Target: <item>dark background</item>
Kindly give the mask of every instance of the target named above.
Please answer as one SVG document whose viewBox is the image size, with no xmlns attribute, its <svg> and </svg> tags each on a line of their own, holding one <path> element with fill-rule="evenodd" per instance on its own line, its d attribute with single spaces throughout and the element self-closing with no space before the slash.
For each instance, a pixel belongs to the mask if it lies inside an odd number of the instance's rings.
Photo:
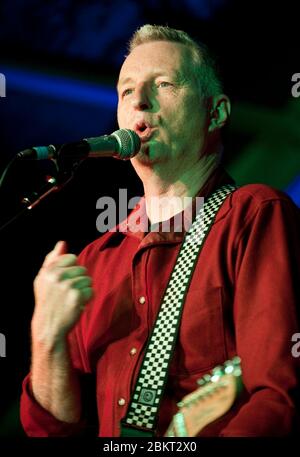
<svg viewBox="0 0 300 457">
<path fill-rule="evenodd" d="M 96 1 L 82 2 L 74 0 L 49 1 L 27 0 L 2 0 L 0 7 L 0 72 L 6 77 L 6 97 L 0 97 L 0 172 L 17 152 L 31 146 L 63 143 L 116 131 L 116 94 L 114 88 L 129 38 L 137 27 L 145 23 L 161 24 L 183 29 L 209 46 L 218 57 L 227 93 L 233 101 L 232 119 L 225 136 L 227 169 L 239 183 L 262 182 L 287 191 L 300 206 L 300 98 L 291 97 L 292 75 L 300 71 L 296 2 L 230 1 L 223 0 L 139 1 Z M 60 192 L 51 196 L 30 213 L 23 216 L 0 232 L 1 265 L 0 314 L 0 332 L 6 336 L 6 357 L 0 358 L 1 387 L 0 394 L 0 435 L 5 436 L 22 436 L 18 415 L 21 382 L 28 370 L 30 361 L 30 321 L 33 309 L 32 282 L 47 252 L 51 250 L 58 239 L 67 240 L 71 252 L 79 253 L 86 244 L 99 236 L 96 227 L 96 200 L 105 194 L 117 198 L 119 188 L 128 188 L 128 197 L 142 194 L 142 188 L 130 165 L 113 159 L 89 159 L 80 166 L 72 182 Z M 20 208 L 22 198 L 41 187 L 47 175 L 53 172 L 52 163 L 20 162 L 10 170 L 0 194 L 1 209 L 0 218 L 3 223 Z"/>
</svg>

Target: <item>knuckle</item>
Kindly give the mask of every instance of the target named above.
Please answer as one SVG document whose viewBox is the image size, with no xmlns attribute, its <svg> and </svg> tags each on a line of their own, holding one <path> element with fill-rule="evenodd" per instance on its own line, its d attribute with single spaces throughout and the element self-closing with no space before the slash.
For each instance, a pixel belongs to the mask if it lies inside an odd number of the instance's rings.
<svg viewBox="0 0 300 457">
<path fill-rule="evenodd" d="M 73 277 L 85 276 L 86 272 L 86 270 L 82 267 L 78 266 L 76 267 L 72 267 L 72 271 Z"/>
<path fill-rule="evenodd" d="M 58 282 L 60 278 L 59 277 L 59 273 L 56 269 L 52 268 L 45 271 L 45 277 L 48 281 L 52 283 L 56 283 Z"/>
<path fill-rule="evenodd" d="M 71 267 L 65 267 L 60 269 L 59 272 L 59 276 L 60 280 L 64 280 L 75 279 L 79 276 L 83 275 L 82 269 L 81 271 L 79 268 L 80 267 L 69 266 Z"/>
<path fill-rule="evenodd" d="M 65 292 L 65 291 L 69 291 L 71 289 L 71 285 L 70 280 L 63 280 L 65 281 L 60 281 L 59 284 L 60 289 Z"/>
<path fill-rule="evenodd" d="M 91 283 L 91 278 L 88 276 L 84 276 L 86 277 L 83 277 L 82 281 L 82 285 L 85 286 L 89 286 Z"/>
<path fill-rule="evenodd" d="M 37 284 L 48 282 L 52 283 L 57 281 L 57 272 L 52 268 L 47 267 L 49 268 L 43 267 L 38 273 L 34 279 L 33 283 L 35 284 L 33 285 L 39 285 Z"/>
<path fill-rule="evenodd" d="M 60 256 L 57 261 L 57 266 L 62 266 L 73 265 L 75 262 L 76 264 L 77 257 L 75 254 L 64 254 Z"/>
<path fill-rule="evenodd" d="M 81 276 L 74 279 L 72 283 L 72 287 L 77 288 L 82 288 L 86 285 L 89 284 L 89 278 L 86 276 Z"/>
<path fill-rule="evenodd" d="M 82 290 L 84 300 L 86 301 L 90 299 L 93 295 L 93 289 L 91 287 L 87 287 Z"/>
<path fill-rule="evenodd" d="M 70 269 L 68 268 L 60 268 L 61 269 L 57 270 L 57 273 L 59 281 L 66 282 L 69 278 L 70 273 Z"/>
<path fill-rule="evenodd" d="M 80 291 L 78 289 L 74 288 L 69 288 L 68 293 L 69 297 L 71 300 L 76 302 L 80 297 Z"/>
</svg>

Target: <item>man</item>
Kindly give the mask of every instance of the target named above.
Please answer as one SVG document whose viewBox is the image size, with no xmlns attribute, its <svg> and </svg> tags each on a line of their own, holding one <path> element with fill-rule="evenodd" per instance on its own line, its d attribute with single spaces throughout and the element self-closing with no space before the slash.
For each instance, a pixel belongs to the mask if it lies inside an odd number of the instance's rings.
<svg viewBox="0 0 300 457">
<path fill-rule="evenodd" d="M 168 381 L 160 408 L 156 434 L 163 435 L 177 409 L 176 402 L 197 387 L 196 381 L 215 366 L 237 355 L 241 356 L 244 390 L 233 409 L 202 431 L 202 436 L 263 436 L 292 434 L 297 422 L 296 398 L 298 361 L 291 353 L 291 337 L 298 331 L 296 309 L 299 298 L 299 216 L 293 203 L 283 194 L 263 185 L 248 185 L 238 189 L 227 198 L 217 214 L 200 254 L 186 298 L 175 351 L 169 371 Z M 97 401 L 100 436 L 120 436 L 120 420 L 125 417 L 143 357 L 145 346 L 156 317 L 184 235 L 184 231 L 162 231 L 130 230 L 130 216 L 125 231 L 109 232 L 88 246 L 79 257 L 66 253 L 66 244 L 60 241 L 46 259 L 34 283 L 36 304 L 32 321 L 32 361 L 31 372 L 24 382 L 21 406 L 21 419 L 26 432 L 32 436 L 55 436 L 76 434 L 85 427 L 81 397 L 81 375 L 95 372 L 97 381 Z M 220 165 L 222 150 L 220 131 L 227 121 L 230 113 L 230 101 L 223 93 L 212 61 L 204 47 L 200 47 L 184 33 L 167 27 L 146 25 L 136 32 L 131 42 L 130 51 L 121 69 L 118 85 L 118 120 L 120 128 L 134 129 L 142 141 L 140 152 L 131 161 L 144 186 L 145 195 L 143 204 L 151 225 L 158 226 L 167 217 L 171 219 L 184 208 L 184 197 L 207 196 L 220 186 L 231 181 Z M 157 197 L 158 207 L 151 205 L 152 198 Z M 175 199 L 177 206 L 167 204 Z"/>
</svg>

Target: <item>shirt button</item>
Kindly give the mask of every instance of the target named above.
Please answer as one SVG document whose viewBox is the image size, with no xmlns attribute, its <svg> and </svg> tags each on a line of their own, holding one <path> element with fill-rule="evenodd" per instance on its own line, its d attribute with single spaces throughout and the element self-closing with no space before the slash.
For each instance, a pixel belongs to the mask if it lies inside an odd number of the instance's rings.
<svg viewBox="0 0 300 457">
<path fill-rule="evenodd" d="M 118 400 L 118 404 L 121 406 L 124 406 L 126 402 L 127 401 L 123 398 L 121 398 Z"/>
<path fill-rule="evenodd" d="M 144 304 L 146 301 L 145 297 L 144 296 L 140 296 L 142 297 L 139 297 L 139 302 L 140 304 Z"/>
<path fill-rule="evenodd" d="M 134 346 L 130 351 L 130 355 L 132 356 L 136 354 L 137 352 L 137 350 Z"/>
</svg>

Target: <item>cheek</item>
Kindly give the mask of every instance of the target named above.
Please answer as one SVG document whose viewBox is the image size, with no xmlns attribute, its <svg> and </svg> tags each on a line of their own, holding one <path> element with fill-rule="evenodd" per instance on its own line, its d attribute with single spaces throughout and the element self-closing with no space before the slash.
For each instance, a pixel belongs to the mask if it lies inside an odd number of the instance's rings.
<svg viewBox="0 0 300 457">
<path fill-rule="evenodd" d="M 117 110 L 117 118 L 118 124 L 120 128 L 129 128 L 130 122 L 130 116 L 129 109 L 123 105 L 120 105 L 119 103 Z"/>
<path fill-rule="evenodd" d="M 167 116 L 169 121 L 177 127 L 185 128 L 189 129 L 189 127 L 192 123 L 194 125 L 199 122 L 200 118 L 200 111 L 201 107 L 195 105 L 198 105 L 197 100 L 193 97 L 188 97 L 184 98 L 178 97 L 173 99 L 166 106 L 168 114 Z"/>
<path fill-rule="evenodd" d="M 172 129 L 174 133 L 173 138 L 179 145 L 183 145 L 187 146 L 193 144 L 197 149 L 201 148 L 205 137 L 205 125 L 202 113 L 194 108 L 181 111 L 178 111 L 174 125 L 173 123 Z"/>
<path fill-rule="evenodd" d="M 117 111 L 117 119 L 119 127 L 121 127 L 122 121 L 122 114 L 120 106 L 118 104 Z"/>
<path fill-rule="evenodd" d="M 199 127 L 199 117 L 196 113 L 191 110 L 187 109 L 183 109 L 181 105 L 173 109 L 170 113 L 169 120 L 169 124 L 171 128 L 175 131 L 174 133 L 180 137 L 184 136 L 188 136 L 195 132 L 195 128 L 198 124 Z"/>
</svg>

